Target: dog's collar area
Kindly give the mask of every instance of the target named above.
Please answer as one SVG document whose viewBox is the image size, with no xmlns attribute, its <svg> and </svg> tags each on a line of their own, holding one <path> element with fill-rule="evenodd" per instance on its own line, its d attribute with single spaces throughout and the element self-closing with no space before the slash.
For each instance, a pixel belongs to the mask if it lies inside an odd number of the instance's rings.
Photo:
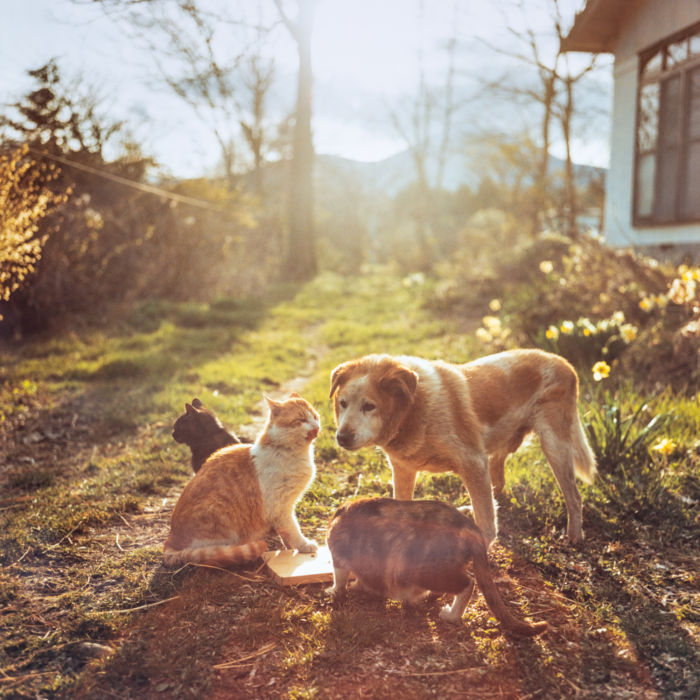
<svg viewBox="0 0 700 700">
<path fill-rule="evenodd" d="M 388 449 L 389 448 L 398 446 L 402 441 L 405 436 L 405 432 L 402 426 L 399 426 L 395 432 L 390 437 L 385 443 L 385 447 Z"/>
</svg>

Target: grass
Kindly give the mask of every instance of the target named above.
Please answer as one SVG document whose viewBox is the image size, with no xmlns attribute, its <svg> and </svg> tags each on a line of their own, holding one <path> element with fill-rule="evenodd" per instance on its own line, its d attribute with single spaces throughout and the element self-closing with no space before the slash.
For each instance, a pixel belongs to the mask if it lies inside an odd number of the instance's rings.
<svg viewBox="0 0 700 700">
<path fill-rule="evenodd" d="M 587 544 L 571 549 L 559 538 L 567 519 L 560 494 L 536 441 L 508 461 L 506 492 L 499 505 L 500 538 L 491 555 L 503 596 L 522 614 L 550 621 L 550 633 L 533 641 L 506 639 L 480 597 L 459 626 L 448 626 L 438 620 L 441 598 L 414 608 L 357 593 L 344 606 L 332 604 L 320 585 L 282 589 L 253 565 L 232 571 L 190 566 L 174 572 L 159 566 L 171 508 L 189 477 L 189 453 L 170 438 L 171 425 L 193 395 L 215 410 L 226 425 L 252 438 L 262 416 L 261 395 L 298 390 L 320 410 L 324 427 L 316 445 L 317 479 L 298 509 L 303 532 L 321 542 L 332 508 L 355 495 L 390 495 L 390 474 L 383 456 L 374 449 L 349 454 L 335 445 L 328 394 L 328 374 L 337 363 L 368 352 L 401 352 L 463 361 L 481 353 L 463 318 L 443 313 L 438 321 L 420 304 L 420 295 L 388 274 L 374 273 L 351 278 L 323 275 L 305 287 L 279 289 L 264 299 L 195 304 L 147 303 L 118 324 L 59 337 L 35 340 L 0 351 L 0 696 L 7 697 L 395 697 L 696 697 L 700 691 L 697 594 L 700 409 L 696 400 L 668 392 L 653 397 L 638 395 L 632 385 L 609 389 L 584 383 L 581 410 L 608 458 L 595 485 L 582 487 Z M 457 476 L 420 476 L 416 495 L 461 504 L 469 501 Z M 670 416 L 644 435 L 640 435 L 657 414 Z M 664 437 L 675 447 L 662 453 L 651 448 Z"/>
</svg>

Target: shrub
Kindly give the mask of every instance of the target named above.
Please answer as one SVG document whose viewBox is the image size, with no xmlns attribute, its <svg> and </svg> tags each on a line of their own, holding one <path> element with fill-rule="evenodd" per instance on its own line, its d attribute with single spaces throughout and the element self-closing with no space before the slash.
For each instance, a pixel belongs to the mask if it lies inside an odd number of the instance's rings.
<svg viewBox="0 0 700 700">
<path fill-rule="evenodd" d="M 446 283 L 433 287 L 429 305 L 436 309 L 456 311 L 484 307 L 487 299 L 495 294 L 476 336 L 490 352 L 518 346 L 535 346 L 560 354 L 568 359 L 588 378 L 594 367 L 604 368 L 616 383 L 619 376 L 632 377 L 645 390 L 657 390 L 669 384 L 675 389 L 692 393 L 697 391 L 700 375 L 698 347 L 700 340 L 700 269 L 683 265 L 677 270 L 628 251 L 611 250 L 592 237 L 562 246 L 564 239 L 547 237 L 525 247 L 499 269 L 503 278 L 498 289 L 492 287 L 476 301 L 467 277 L 468 271 L 461 269 Z M 448 288 L 449 294 L 437 294 L 441 286 Z"/>
<path fill-rule="evenodd" d="M 668 426 L 671 416 L 667 413 L 662 413 L 649 417 L 648 404 L 644 403 L 625 417 L 618 398 L 606 392 L 599 401 L 591 402 L 585 428 L 591 446 L 596 456 L 599 472 L 604 475 L 619 474 L 625 482 L 630 480 L 626 470 L 644 465 L 648 460 L 651 444 L 662 430 Z"/>
<path fill-rule="evenodd" d="M 39 231 L 39 224 L 53 208 L 65 201 L 66 195 L 60 192 L 52 192 L 48 186 L 56 177 L 58 171 L 50 165 L 38 164 L 28 156 L 28 148 L 22 147 L 0 155 L 0 301 L 8 301 L 12 293 L 27 281 L 36 270 L 48 233 Z"/>
</svg>

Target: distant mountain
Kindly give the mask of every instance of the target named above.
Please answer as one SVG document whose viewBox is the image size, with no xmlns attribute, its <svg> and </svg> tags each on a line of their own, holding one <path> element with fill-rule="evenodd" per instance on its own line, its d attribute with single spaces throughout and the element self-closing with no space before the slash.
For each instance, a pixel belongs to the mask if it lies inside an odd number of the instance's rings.
<svg viewBox="0 0 700 700">
<path fill-rule="evenodd" d="M 317 159 L 317 176 L 322 182 L 332 176 L 349 178 L 360 181 L 365 189 L 379 192 L 392 197 L 415 181 L 415 167 L 410 151 L 406 150 L 383 160 L 374 162 L 361 162 L 338 156 L 318 154 Z M 443 176 L 443 187 L 450 191 L 455 191 L 465 185 L 473 189 L 477 188 L 484 175 L 483 168 L 465 155 L 451 157 L 446 164 Z M 606 169 L 588 165 L 574 164 L 575 174 L 579 185 L 584 186 L 591 180 L 605 174 Z M 564 161 L 551 156 L 550 167 L 554 172 L 564 169 Z M 428 162 L 428 174 L 432 181 L 435 176 L 437 166 L 434 159 Z"/>
<path fill-rule="evenodd" d="M 365 187 L 392 197 L 415 181 L 415 165 L 410 151 L 406 150 L 382 160 L 373 162 L 356 161 L 341 157 L 321 154 L 317 156 L 317 162 L 320 170 L 357 177 L 362 181 Z M 481 172 L 468 167 L 465 159 L 452 157 L 446 165 L 443 177 L 443 188 L 453 191 L 464 185 L 476 188 L 481 178 Z M 437 166 L 434 160 L 428 162 L 428 176 L 434 181 Z"/>
</svg>

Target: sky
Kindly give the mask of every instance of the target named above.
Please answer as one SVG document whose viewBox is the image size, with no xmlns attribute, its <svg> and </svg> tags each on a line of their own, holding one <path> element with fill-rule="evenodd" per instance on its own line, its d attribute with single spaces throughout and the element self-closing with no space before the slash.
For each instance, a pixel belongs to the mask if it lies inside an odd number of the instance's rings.
<svg viewBox="0 0 700 700">
<path fill-rule="evenodd" d="M 428 75 L 444 76 L 446 69 L 444 43 L 453 33 L 459 40 L 459 83 L 472 100 L 479 91 L 479 76 L 495 70 L 502 58 L 488 46 L 512 46 L 508 25 L 537 24 L 537 17 L 529 8 L 527 18 L 515 9 L 506 15 L 488 0 L 384 0 L 320 0 L 314 27 L 312 54 L 314 70 L 314 140 L 316 151 L 363 161 L 376 161 L 404 150 L 407 146 L 388 121 L 389 110 L 415 93 L 421 64 Z M 190 108 L 157 83 L 152 57 L 132 36 L 127 26 L 106 15 L 99 6 L 67 0 L 0 0 L 12 5 L 0 27 L 0 104 L 16 101 L 33 86 L 25 72 L 56 58 L 65 77 L 82 73 L 87 83 L 96 86 L 110 115 L 125 119 L 136 140 L 174 175 L 191 176 L 214 166 L 219 150 L 209 131 Z M 282 29 L 277 32 L 276 55 L 278 70 L 277 101 L 292 110 L 295 83 L 296 53 Z M 576 142 L 575 161 L 606 166 L 608 155 L 607 132 L 604 126 Z M 600 74 L 603 113 L 607 108 L 610 68 Z M 583 5 L 583 0 L 560 0 L 569 17 Z M 501 117 L 516 120 L 518 110 Z M 539 1 L 527 0 L 531 9 Z M 255 7 L 257 0 L 245 0 Z"/>
</svg>

